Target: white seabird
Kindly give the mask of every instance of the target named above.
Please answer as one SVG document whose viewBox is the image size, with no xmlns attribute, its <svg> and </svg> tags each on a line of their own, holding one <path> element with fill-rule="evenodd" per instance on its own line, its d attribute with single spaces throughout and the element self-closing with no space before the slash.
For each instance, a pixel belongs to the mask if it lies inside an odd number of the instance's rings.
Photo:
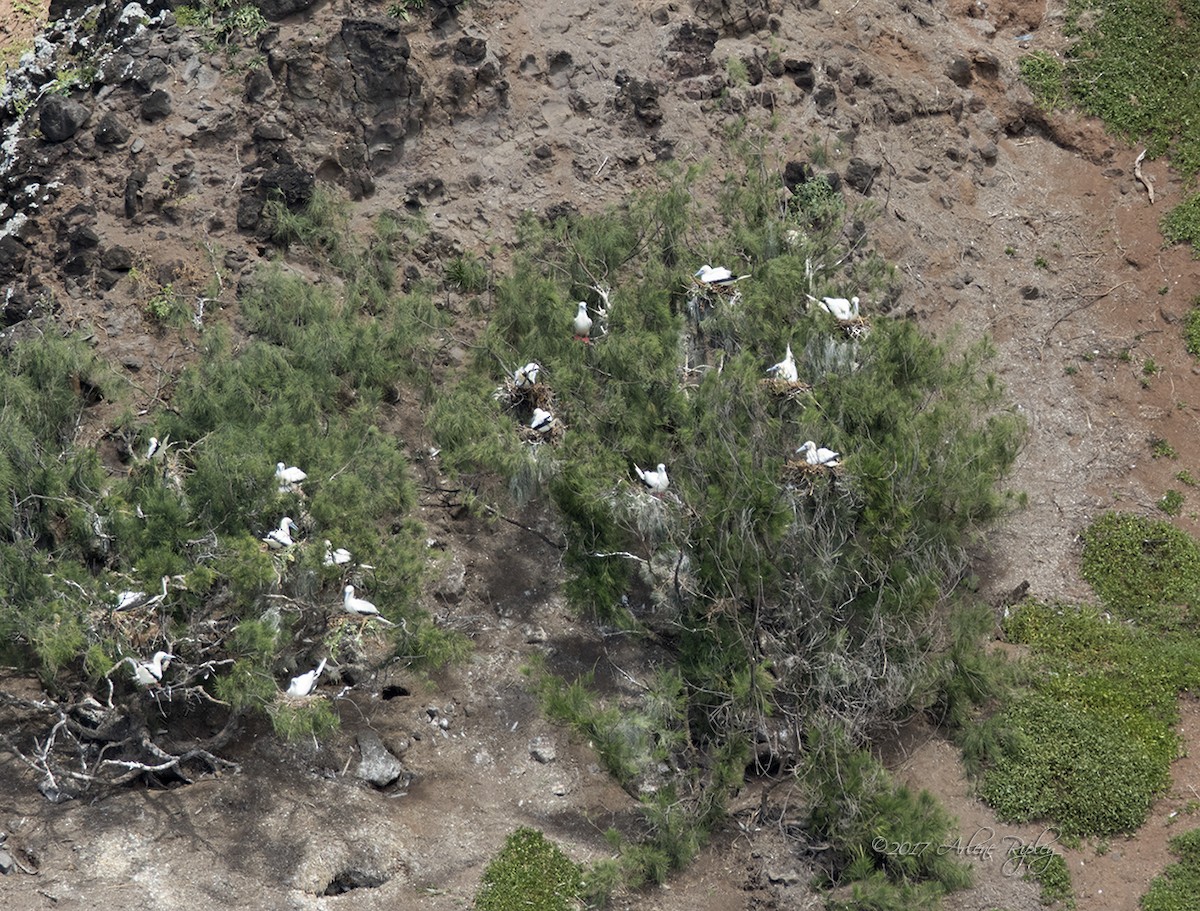
<svg viewBox="0 0 1200 911">
<path fill-rule="evenodd" d="M 133 658 L 126 659 L 133 667 L 132 679 L 140 686 L 150 686 L 161 682 L 165 670 L 174 656 L 166 652 L 158 651 L 149 662 L 138 662 Z"/>
<path fill-rule="evenodd" d="M 577 313 L 574 320 L 574 330 L 576 339 L 586 340 L 590 339 L 590 332 L 593 326 L 593 320 L 587 315 L 587 301 L 579 301 Z"/>
<path fill-rule="evenodd" d="M 548 411 L 539 407 L 535 407 L 529 427 L 537 433 L 546 434 L 554 424 L 555 420 L 554 416 Z"/>
<path fill-rule="evenodd" d="M 513 384 L 518 389 L 524 389 L 529 388 L 536 384 L 538 380 L 538 375 L 541 369 L 540 365 L 535 362 L 531 362 L 519 368 L 514 372 Z"/>
<path fill-rule="evenodd" d="M 278 550 L 293 546 L 295 542 L 291 536 L 291 531 L 298 528 L 293 520 L 286 516 L 281 519 L 279 527 L 268 533 L 262 540 L 267 543 L 270 549 Z"/>
<path fill-rule="evenodd" d="M 327 663 L 327 658 L 322 658 L 318 666 L 314 669 L 291 679 L 290 684 L 287 690 L 287 695 L 295 697 L 306 697 L 312 693 L 316 686 L 319 677 Z"/>
<path fill-rule="evenodd" d="M 287 493 L 295 491 L 298 485 L 307 478 L 307 474 L 299 468 L 294 466 L 288 466 L 283 462 L 277 462 L 276 469 L 276 477 L 279 482 L 279 493 Z"/>
<path fill-rule="evenodd" d="M 840 465 L 840 453 L 824 447 L 820 447 L 810 440 L 797 449 L 796 454 L 805 453 L 807 463 L 811 465 L 818 465 L 830 467 L 836 467 Z"/>
<path fill-rule="evenodd" d="M 323 563 L 324 566 L 344 565 L 350 563 L 352 559 L 351 553 L 346 548 L 333 548 L 331 540 L 324 540 L 325 552 Z"/>
<path fill-rule="evenodd" d="M 114 609 L 120 611 L 139 605 L 148 598 L 147 593 L 140 591 L 130 591 L 122 591 L 117 594 L 117 602 Z"/>
<path fill-rule="evenodd" d="M 788 343 L 784 360 L 774 365 L 767 370 L 768 374 L 790 383 L 794 383 L 798 381 L 798 372 L 796 363 L 789 343 Z"/>
<path fill-rule="evenodd" d="M 649 490 L 657 495 L 661 494 L 667 490 L 669 482 L 666 469 L 664 463 L 659 463 L 656 470 L 644 470 L 635 464 L 635 469 L 639 477 Z"/>
<path fill-rule="evenodd" d="M 841 321 L 847 321 L 859 317 L 859 298 L 855 296 L 849 300 L 842 298 L 824 297 L 818 302 L 818 306 L 825 310 Z"/>
<path fill-rule="evenodd" d="M 694 273 L 694 277 L 699 282 L 705 284 L 720 284 L 729 283 L 735 280 L 731 271 L 725 267 L 713 267 L 708 264 L 704 264 Z"/>
<path fill-rule="evenodd" d="M 151 460 L 159 450 L 160 446 L 160 442 L 158 438 L 154 436 L 150 436 L 148 443 L 146 455 L 146 460 Z"/>
<path fill-rule="evenodd" d="M 349 584 L 344 587 L 344 608 L 346 612 L 361 616 L 379 616 L 379 610 L 372 602 L 355 596 L 355 587 Z"/>
</svg>

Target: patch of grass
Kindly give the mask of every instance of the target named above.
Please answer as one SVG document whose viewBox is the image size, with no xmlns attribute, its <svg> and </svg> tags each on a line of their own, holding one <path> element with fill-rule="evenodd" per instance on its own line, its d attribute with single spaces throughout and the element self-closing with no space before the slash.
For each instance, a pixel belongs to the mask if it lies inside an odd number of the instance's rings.
<svg viewBox="0 0 1200 911">
<path fill-rule="evenodd" d="M 486 867 L 474 904 L 476 911 L 575 911 L 583 886 L 582 868 L 538 830 L 522 827 L 512 833 L 499 853 Z"/>
<path fill-rule="evenodd" d="M 1177 453 L 1173 446 L 1164 438 L 1154 437 L 1149 440 L 1152 459 L 1165 458 L 1173 459 L 1177 458 Z"/>
<path fill-rule="evenodd" d="M 1185 318 L 1184 329 L 1184 340 L 1186 351 L 1194 357 L 1200 357 L 1200 298 L 1196 298 L 1192 303 Z"/>
<path fill-rule="evenodd" d="M 1185 499 L 1184 495 L 1180 492 L 1176 490 L 1168 490 L 1159 501 L 1157 505 L 1162 512 L 1170 516 L 1177 516 L 1181 514 Z"/>
<path fill-rule="evenodd" d="M 479 257 L 467 254 L 463 254 L 453 257 L 445 266 L 445 277 L 447 284 L 469 294 L 478 294 L 487 290 L 490 283 L 490 275 L 487 263 Z"/>
<path fill-rule="evenodd" d="M 1162 371 L 1162 367 L 1151 357 L 1147 357 L 1143 363 L 1142 368 L 1142 374 L 1145 376 L 1152 376 L 1156 375 Z"/>
<path fill-rule="evenodd" d="M 1046 110 L 1062 109 L 1067 103 L 1067 85 L 1065 67 L 1059 59 L 1049 52 L 1039 50 L 1031 53 L 1022 58 L 1019 63 L 1019 72 L 1033 94 L 1035 102 L 1038 106 Z"/>
<path fill-rule="evenodd" d="M 1023 872 L 1023 878 L 1027 880 L 1032 879 L 1038 882 L 1041 888 L 1041 904 L 1052 905 L 1059 903 L 1063 911 L 1073 911 L 1076 907 L 1069 870 L 1062 855 L 1043 845 L 1029 845 L 1010 848 L 1009 857 Z"/>
<path fill-rule="evenodd" d="M 1105 514 L 1085 531 L 1082 564 L 1083 576 L 1093 587 L 1105 608 L 1125 618 L 1138 618 L 1165 605 L 1180 605 L 1180 620 L 1190 622 L 1196 605 L 1200 605 L 1200 549 L 1195 540 L 1169 523 L 1127 514 L 1113 512 Z"/>
<path fill-rule="evenodd" d="M 1200 193 L 1193 193 L 1163 217 L 1159 225 L 1165 240 L 1171 243 L 1189 243 L 1196 251 L 1200 252 Z"/>
<path fill-rule="evenodd" d="M 1194 476 L 1186 469 L 1181 469 L 1175 476 L 1178 481 L 1188 487 L 1196 487 L 1198 482 Z"/>
<path fill-rule="evenodd" d="M 1150 888 L 1141 901 L 1141 911 L 1193 911 L 1197 906 L 1197 898 L 1200 894 L 1200 829 L 1195 829 L 1172 838 L 1168 844 L 1172 852 L 1180 859 L 1169 866 L 1151 882 Z"/>
</svg>

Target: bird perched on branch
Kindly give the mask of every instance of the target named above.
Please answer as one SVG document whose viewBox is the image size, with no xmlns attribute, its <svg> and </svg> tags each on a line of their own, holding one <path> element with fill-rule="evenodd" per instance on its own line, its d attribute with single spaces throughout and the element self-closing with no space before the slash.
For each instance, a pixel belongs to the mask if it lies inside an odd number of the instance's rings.
<svg viewBox="0 0 1200 911">
<path fill-rule="evenodd" d="M 346 548 L 333 548 L 331 540 L 324 540 L 325 552 L 323 563 L 324 566 L 344 565 L 350 563 L 352 559 L 351 553 Z"/>
<path fill-rule="evenodd" d="M 307 474 L 299 468 L 294 466 L 288 466 L 283 462 L 278 462 L 276 466 L 276 477 L 279 482 L 279 494 L 297 491 L 299 484 L 307 478 Z"/>
<path fill-rule="evenodd" d="M 531 387 L 537 383 L 538 379 L 538 375 L 541 369 L 540 365 L 535 362 L 531 362 L 515 370 L 513 380 L 513 384 L 516 389 L 526 389 Z"/>
<path fill-rule="evenodd" d="M 798 372 L 796 363 L 789 343 L 788 343 L 784 360 L 774 365 L 767 370 L 768 375 L 772 376 L 790 383 L 794 383 L 798 381 Z"/>
<path fill-rule="evenodd" d="M 279 527 L 268 533 L 262 540 L 273 550 L 279 550 L 293 546 L 294 542 L 290 531 L 298 528 L 293 520 L 286 516 L 281 519 Z"/>
<path fill-rule="evenodd" d="M 577 313 L 574 320 L 574 326 L 575 340 L 590 341 L 590 333 L 593 326 L 593 320 L 587 315 L 587 301 L 579 301 L 578 306 Z"/>
<path fill-rule="evenodd" d="M 660 495 L 667 490 L 669 482 L 666 469 L 664 463 L 659 463 L 656 470 L 644 470 L 635 464 L 635 469 L 640 479 L 650 491 L 656 495 Z"/>
<path fill-rule="evenodd" d="M 154 685 L 161 682 L 164 672 L 174 656 L 164 651 L 157 651 L 149 662 L 139 662 L 132 657 L 124 659 L 133 666 L 132 678 L 136 684 L 144 687 Z"/>
<path fill-rule="evenodd" d="M 806 460 L 809 465 L 836 467 L 840 465 L 840 453 L 824 447 L 820 447 L 811 440 L 806 442 L 796 450 L 797 454 L 806 453 Z"/>
<path fill-rule="evenodd" d="M 344 610 L 349 613 L 366 617 L 381 615 L 378 609 L 371 601 L 356 596 L 354 585 L 347 584 L 344 589 Z"/>
<path fill-rule="evenodd" d="M 160 442 L 157 437 L 151 436 L 149 439 L 145 458 L 148 460 L 152 460 L 157 452 L 160 450 Z"/>
<path fill-rule="evenodd" d="M 291 679 L 290 684 L 287 690 L 287 695 L 297 697 L 306 697 L 312 693 L 316 686 L 319 677 L 327 663 L 327 658 L 322 658 L 318 666 L 314 669 Z"/>
<path fill-rule="evenodd" d="M 555 421 L 554 417 L 549 411 L 536 406 L 529 426 L 534 431 L 540 434 L 545 434 L 551 429 Z"/>
<path fill-rule="evenodd" d="M 820 308 L 825 310 L 839 320 L 844 322 L 859 317 L 859 297 L 855 296 L 848 300 L 844 298 L 825 297 L 816 303 Z"/>
</svg>

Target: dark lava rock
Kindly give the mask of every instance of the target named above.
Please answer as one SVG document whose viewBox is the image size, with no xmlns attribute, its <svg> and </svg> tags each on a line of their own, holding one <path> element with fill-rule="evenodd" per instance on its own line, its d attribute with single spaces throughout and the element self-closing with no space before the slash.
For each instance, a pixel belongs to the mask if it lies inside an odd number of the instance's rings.
<svg viewBox="0 0 1200 911">
<path fill-rule="evenodd" d="M 956 56 L 950 61 L 945 70 L 946 75 L 959 87 L 965 87 L 969 85 L 972 80 L 972 65 L 970 61 L 964 57 L 960 56 Z"/>
<path fill-rule="evenodd" d="M 876 176 L 882 168 L 879 164 L 872 164 L 861 158 L 855 157 L 850 159 L 847 165 L 845 176 L 846 183 L 864 195 L 868 192 Z"/>
<path fill-rule="evenodd" d="M 833 84 L 825 84 L 816 89 L 813 95 L 813 100 L 820 114 L 824 116 L 829 116 L 835 111 L 837 102 L 837 94 Z"/>
<path fill-rule="evenodd" d="M 314 4 L 317 0 L 256 0 L 255 4 L 267 19 L 277 21 L 309 8 Z"/>
<path fill-rule="evenodd" d="M 133 264 L 133 256 L 129 249 L 119 245 L 115 245 L 106 249 L 101 256 L 101 264 L 105 269 L 117 272 L 129 271 Z"/>
<path fill-rule="evenodd" d="M 277 193 L 289 208 L 295 210 L 303 207 L 310 201 L 315 187 L 315 179 L 312 173 L 292 164 L 282 164 L 273 168 L 262 177 L 259 183 L 260 196 L 265 199 Z"/>
<path fill-rule="evenodd" d="M 142 192 L 148 179 L 146 173 L 141 171 L 134 171 L 127 178 L 124 195 L 124 206 L 126 218 L 133 218 L 141 209 Z"/>
<path fill-rule="evenodd" d="M 141 117 L 149 122 L 153 122 L 164 118 L 171 113 L 172 107 L 169 94 L 164 90 L 158 89 L 146 96 L 141 105 Z"/>
<path fill-rule="evenodd" d="M 91 112 L 89 108 L 80 102 L 53 94 L 43 102 L 39 111 L 39 126 L 44 138 L 51 142 L 62 142 L 72 137 L 89 119 Z"/>
<path fill-rule="evenodd" d="M 616 103 L 618 110 L 631 110 L 640 121 L 649 128 L 659 125 L 664 118 L 658 102 L 659 87 L 651 81 L 629 76 L 623 69 L 616 74 L 615 81 L 620 90 Z"/>
<path fill-rule="evenodd" d="M 114 112 L 108 112 L 101 119 L 94 131 L 94 138 L 98 144 L 106 146 L 118 146 L 124 144 L 130 136 L 130 131 L 123 123 L 121 117 Z"/>
<path fill-rule="evenodd" d="M 787 189 L 794 192 L 797 187 L 813 179 L 815 173 L 810 164 L 796 161 L 788 161 L 785 166 L 783 174 L 783 180 Z"/>
<path fill-rule="evenodd" d="M 26 248 L 16 238 L 8 235 L 0 238 L 0 280 L 8 280 L 21 272 L 24 268 L 26 260 Z"/>
<path fill-rule="evenodd" d="M 168 76 L 168 70 L 164 61 L 157 58 L 151 58 L 139 68 L 134 78 L 135 83 L 144 91 L 149 91 L 156 82 L 160 82 Z"/>
<path fill-rule="evenodd" d="M 457 41 L 453 54 L 453 58 L 456 62 L 467 65 L 474 65 L 480 63 L 487 54 L 487 45 L 484 39 L 475 37 L 465 36 Z"/>
</svg>

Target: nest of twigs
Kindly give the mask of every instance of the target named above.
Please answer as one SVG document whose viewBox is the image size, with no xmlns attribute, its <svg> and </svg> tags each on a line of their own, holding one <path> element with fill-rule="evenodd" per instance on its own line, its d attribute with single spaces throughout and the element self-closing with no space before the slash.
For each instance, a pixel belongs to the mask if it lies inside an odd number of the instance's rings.
<svg viewBox="0 0 1200 911">
<path fill-rule="evenodd" d="M 519 424 L 518 433 L 523 441 L 529 443 L 557 443 L 562 440 L 565 429 L 554 408 L 555 400 L 553 390 L 545 383 L 536 383 L 527 386 L 519 387 L 510 379 L 494 393 L 497 399 Z M 536 407 L 554 413 L 554 419 L 549 427 L 539 430 L 529 427 Z"/>
<path fill-rule="evenodd" d="M 838 320 L 839 325 L 843 331 L 850 339 L 857 340 L 865 337 L 870 331 L 870 322 L 866 317 L 860 316 L 856 316 L 846 320 Z"/>
<path fill-rule="evenodd" d="M 812 385 L 799 381 L 791 382 L 777 378 L 765 378 L 761 382 L 768 392 L 777 397 L 793 399 L 812 393 Z"/>
<path fill-rule="evenodd" d="M 803 459 L 789 459 L 785 462 L 782 474 L 785 485 L 792 489 L 797 489 L 810 494 L 815 484 L 819 479 L 840 474 L 840 466 L 812 464 Z"/>
</svg>

